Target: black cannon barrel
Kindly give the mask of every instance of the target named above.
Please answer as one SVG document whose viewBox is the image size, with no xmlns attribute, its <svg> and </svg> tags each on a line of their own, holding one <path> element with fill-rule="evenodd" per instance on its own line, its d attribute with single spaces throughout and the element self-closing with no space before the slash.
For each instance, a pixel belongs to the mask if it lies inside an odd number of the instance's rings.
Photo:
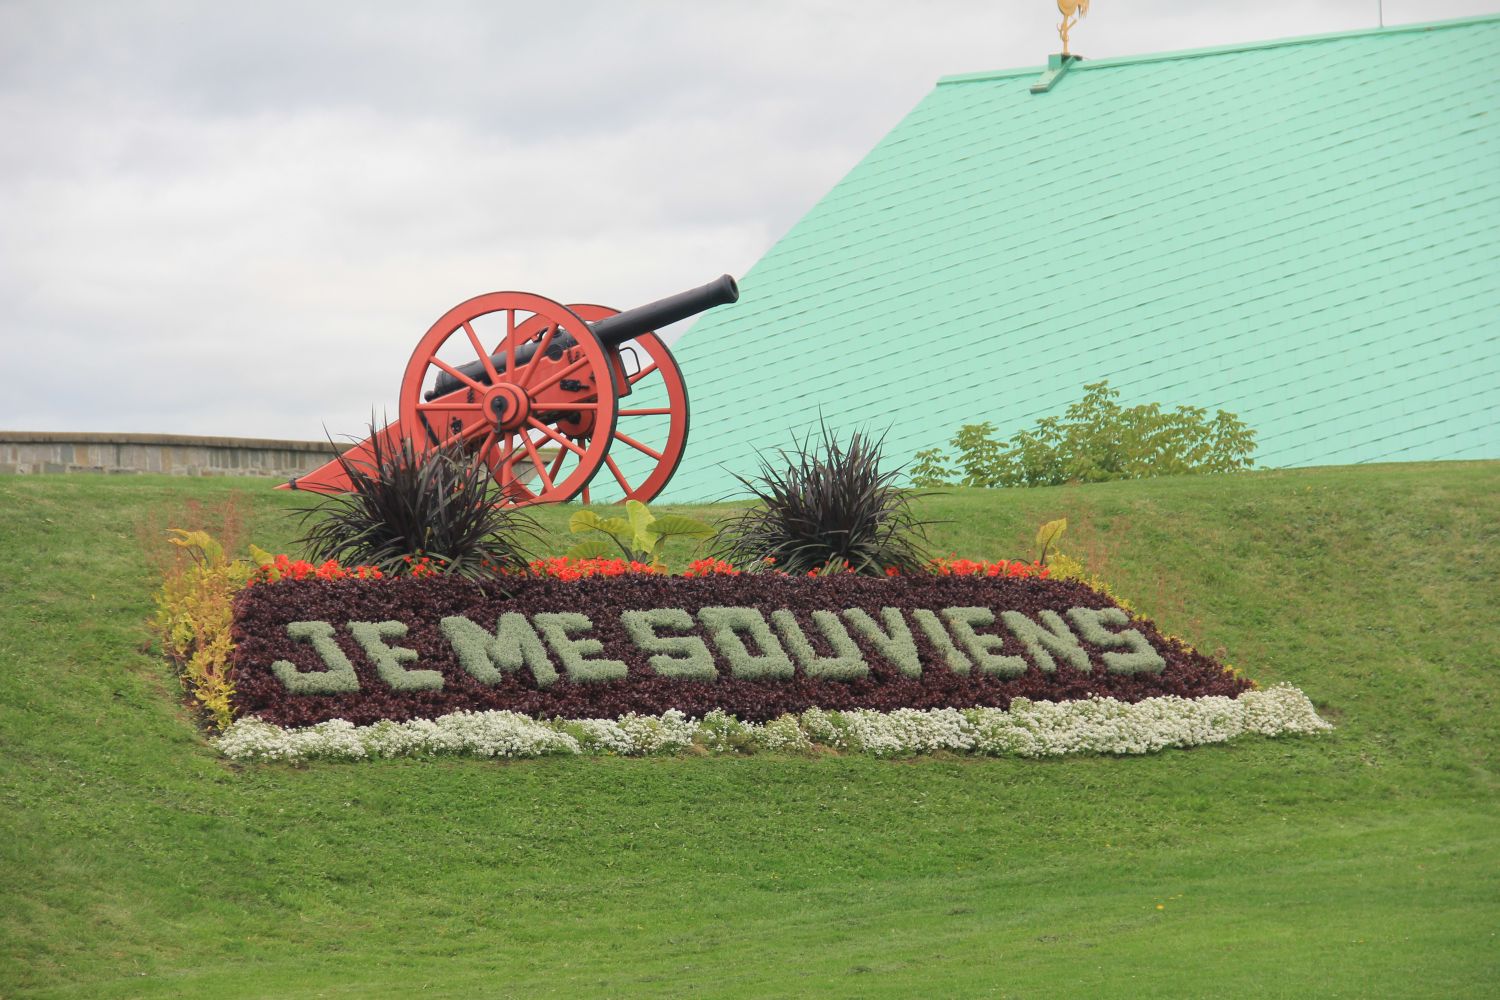
<svg viewBox="0 0 1500 1000">
<path fill-rule="evenodd" d="M 718 305 L 732 303 L 738 300 L 738 289 L 734 278 L 727 274 L 706 284 L 618 314 L 590 324 L 593 331 L 606 349 L 613 349 L 642 334 L 698 314 Z"/>
<path fill-rule="evenodd" d="M 607 350 L 612 350 L 645 333 L 698 314 L 716 306 L 738 301 L 738 288 L 733 276 L 725 274 L 709 283 L 617 314 L 587 325 Z M 439 374 L 434 386 L 424 397 L 429 401 L 464 387 L 464 382 L 445 372 Z M 559 329 L 549 342 L 548 355 L 556 358 L 569 347 L 576 345 L 576 340 L 565 330 Z M 482 384 L 488 384 L 489 379 L 482 362 L 477 360 L 457 367 L 457 371 Z M 540 343 L 529 342 L 515 348 L 515 362 L 518 367 L 530 362 Z M 497 373 L 506 369 L 506 354 L 502 351 L 490 356 Z"/>
</svg>

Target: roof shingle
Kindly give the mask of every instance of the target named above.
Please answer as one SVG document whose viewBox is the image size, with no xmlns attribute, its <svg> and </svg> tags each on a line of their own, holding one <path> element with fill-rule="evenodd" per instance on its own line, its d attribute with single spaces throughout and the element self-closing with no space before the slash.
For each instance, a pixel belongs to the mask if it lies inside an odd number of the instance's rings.
<svg viewBox="0 0 1500 1000">
<path fill-rule="evenodd" d="M 1275 466 L 1500 456 L 1500 73 L 1500 16 L 1221 49 L 1076 64 L 1048 94 L 1029 93 L 1039 69 L 946 78 L 743 277 L 741 302 L 705 315 L 675 347 L 693 398 L 692 440 L 665 500 L 715 499 L 735 492 L 733 476 L 755 470 L 755 453 L 785 446 L 818 424 L 887 432 L 887 455 L 896 462 L 949 439 L 961 424 L 990 420 L 1006 436 L 1076 401 L 1084 383 L 1108 378 L 1126 405 L 1151 401 L 1232 410 L 1259 432 L 1258 463 Z"/>
</svg>

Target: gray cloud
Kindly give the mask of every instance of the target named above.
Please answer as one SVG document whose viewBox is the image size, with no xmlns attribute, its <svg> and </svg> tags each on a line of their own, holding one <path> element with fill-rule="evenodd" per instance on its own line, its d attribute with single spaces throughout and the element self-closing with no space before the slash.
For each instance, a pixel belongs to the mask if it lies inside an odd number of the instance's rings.
<svg viewBox="0 0 1500 1000">
<path fill-rule="evenodd" d="M 655 3 L 326 4 L 0 3 L 0 357 L 9 376 L 0 424 L 11 429 L 160 431 L 298 437 L 356 431 L 372 407 L 394 410 L 401 369 L 422 331 L 449 306 L 480 291 L 517 287 L 561 299 L 629 305 L 748 267 L 945 74 L 1039 64 L 1057 47 L 1055 8 L 1044 2 Z M 1099 57 L 1375 26 L 1377 2 L 1265 3 L 1248 8 L 1100 0 L 1074 35 L 1076 50 Z M 1388 24 L 1494 11 L 1500 2 L 1385 3 Z"/>
</svg>

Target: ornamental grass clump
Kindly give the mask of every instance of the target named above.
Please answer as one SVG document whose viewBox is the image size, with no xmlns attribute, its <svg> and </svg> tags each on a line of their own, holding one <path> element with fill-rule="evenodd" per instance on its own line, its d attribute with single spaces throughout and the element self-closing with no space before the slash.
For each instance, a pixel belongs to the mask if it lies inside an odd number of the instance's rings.
<svg viewBox="0 0 1500 1000">
<path fill-rule="evenodd" d="M 314 562 L 326 560 L 374 567 L 386 576 L 450 574 L 472 579 L 494 579 L 508 573 L 526 573 L 540 534 L 533 519 L 502 501 L 487 464 L 470 455 L 459 441 L 419 452 L 408 437 L 393 443 L 372 421 L 370 460 L 338 458 L 351 487 L 349 493 L 334 495 L 301 512 L 303 523 L 313 525 L 297 543 L 306 547 Z"/>
<path fill-rule="evenodd" d="M 926 571 L 928 559 L 924 521 L 918 520 L 911 506 L 915 495 L 895 485 L 901 469 L 881 470 L 883 439 L 855 431 L 845 444 L 823 423 L 819 440 L 794 438 L 791 451 L 778 449 L 779 462 L 760 455 L 761 470 L 755 478 L 736 476 L 757 501 L 749 510 L 724 522 L 709 544 L 711 555 L 742 569 L 768 569 L 798 575 L 847 572 L 865 576 L 886 576 L 889 570 L 905 573 Z"/>
</svg>

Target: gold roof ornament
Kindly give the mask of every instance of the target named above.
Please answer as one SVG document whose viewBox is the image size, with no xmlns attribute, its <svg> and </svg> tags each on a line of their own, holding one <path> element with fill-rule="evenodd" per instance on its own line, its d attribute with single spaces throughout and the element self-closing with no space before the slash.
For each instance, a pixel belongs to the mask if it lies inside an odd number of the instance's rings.
<svg viewBox="0 0 1500 1000">
<path fill-rule="evenodd" d="M 1069 32 L 1088 11 L 1090 0 L 1056 0 L 1059 12 L 1064 16 L 1058 27 L 1059 34 L 1063 44 L 1061 53 L 1049 55 L 1047 68 L 1030 88 L 1032 94 L 1047 94 L 1058 82 L 1072 64 L 1081 61 L 1080 57 L 1069 52 Z"/>
<path fill-rule="evenodd" d="M 1090 0 L 1057 0 L 1057 6 L 1063 17 L 1058 29 L 1063 43 L 1062 55 L 1067 56 L 1071 54 L 1068 46 L 1070 29 L 1077 24 L 1078 20 L 1087 14 Z"/>
</svg>

